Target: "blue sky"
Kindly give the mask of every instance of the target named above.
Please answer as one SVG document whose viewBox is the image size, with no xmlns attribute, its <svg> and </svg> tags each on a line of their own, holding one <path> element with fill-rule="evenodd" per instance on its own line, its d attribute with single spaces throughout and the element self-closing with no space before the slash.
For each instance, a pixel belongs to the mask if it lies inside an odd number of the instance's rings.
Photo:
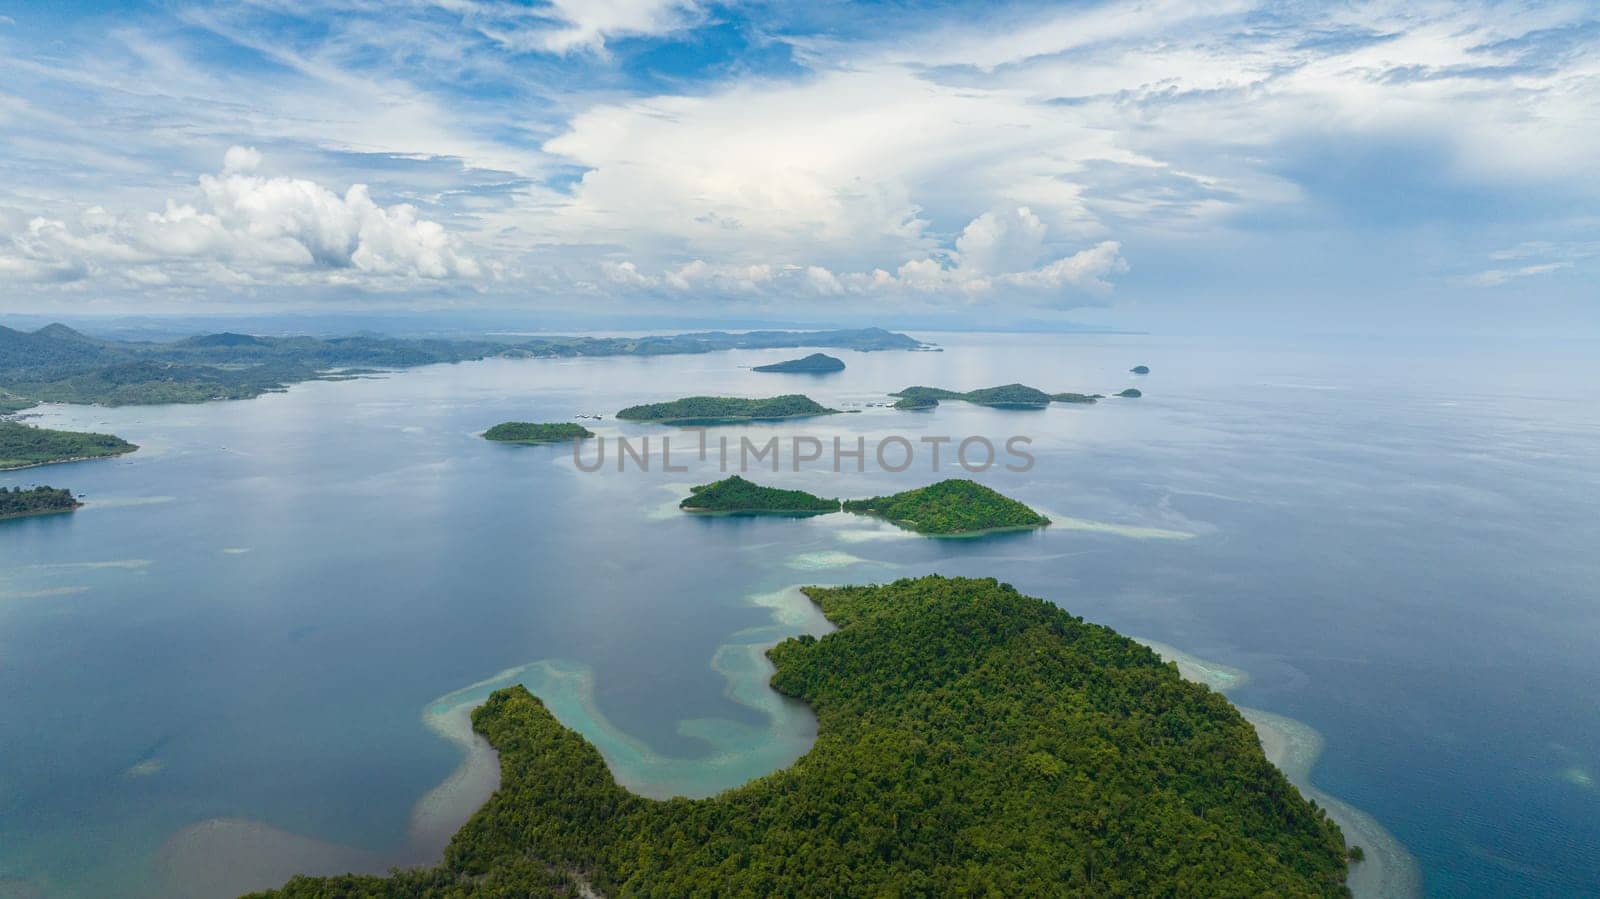
<svg viewBox="0 0 1600 899">
<path fill-rule="evenodd" d="M 264 0 L 225 3 L 0 3 L 0 311 L 50 313 L 456 308 L 836 321 L 1077 322 L 1132 328 L 1591 330 L 1600 322 L 1600 9 L 1593 4 L 1147 2 L 1126 4 L 864 3 L 702 3 L 695 0 Z"/>
</svg>

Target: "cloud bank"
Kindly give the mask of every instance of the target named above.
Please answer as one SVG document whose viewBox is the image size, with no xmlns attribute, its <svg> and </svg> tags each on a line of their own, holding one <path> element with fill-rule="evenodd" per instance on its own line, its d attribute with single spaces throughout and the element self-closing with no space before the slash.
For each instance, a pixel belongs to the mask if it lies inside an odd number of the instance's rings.
<svg viewBox="0 0 1600 899">
<path fill-rule="evenodd" d="M 432 0 L 225 4 L 184 0 L 85 19 L 50 32 L 60 51 L 40 52 L 41 23 L 21 14 L 0 41 L 0 292 L 31 296 L 122 284 L 223 303 L 245 287 L 254 295 L 359 297 L 446 290 L 491 302 L 582 305 L 600 297 L 688 306 L 753 298 L 775 306 L 874 298 L 921 306 L 1071 309 L 1186 297 L 1366 296 L 1395 303 L 1444 291 L 1565 295 L 1594 273 L 1596 254 L 1553 250 L 1502 260 L 1501 247 L 1574 247 L 1594 240 L 1600 179 L 1600 14 L 1585 4 L 1364 2 L 1283 6 L 1247 0 L 1082 5 L 902 3 L 902 15 L 874 15 L 854 6 L 709 4 L 687 0 Z"/>
<path fill-rule="evenodd" d="M 0 273 L 27 280 L 64 282 L 104 275 L 146 286 L 173 284 L 176 277 L 194 283 L 215 280 L 237 285 L 268 282 L 350 281 L 352 275 L 368 276 L 364 283 L 396 286 L 418 279 L 478 278 L 480 265 L 460 250 L 460 241 L 437 222 L 420 218 L 415 207 L 403 203 L 384 207 L 373 202 L 365 185 L 351 185 L 342 196 L 309 180 L 256 175 L 263 156 L 253 148 L 236 145 L 227 149 L 221 173 L 201 176 L 192 202 L 168 200 L 163 211 L 121 216 L 96 205 L 85 210 L 75 224 L 36 216 L 0 246 Z"/>
</svg>

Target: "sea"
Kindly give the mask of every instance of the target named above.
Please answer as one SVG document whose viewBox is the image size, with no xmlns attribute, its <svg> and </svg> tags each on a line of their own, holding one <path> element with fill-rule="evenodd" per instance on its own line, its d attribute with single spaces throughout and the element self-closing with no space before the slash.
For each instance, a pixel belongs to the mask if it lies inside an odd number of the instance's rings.
<svg viewBox="0 0 1600 899">
<path fill-rule="evenodd" d="M 427 863 L 495 783 L 493 755 L 466 730 L 466 712 L 496 687 L 522 682 L 600 748 L 622 783 L 648 796 L 711 795 L 794 761 L 816 734 L 809 711 L 767 689 L 766 645 L 829 627 L 795 588 L 809 584 L 875 583 L 932 573 L 998 578 L 1088 619 L 1242 674 L 1230 699 L 1320 733 L 1322 750 L 1308 773 L 1316 789 L 1370 815 L 1404 849 L 1428 896 L 1600 896 L 1600 343 L 1573 339 L 1247 338 L 926 332 L 933 352 L 834 352 L 848 367 L 829 375 L 761 374 L 751 367 L 809 353 L 779 350 L 654 357 L 487 360 L 301 384 L 251 400 L 150 407 L 39 406 L 27 420 L 45 426 L 116 433 L 142 447 L 128 456 L 0 473 L 0 485 L 67 486 L 87 503 L 77 512 L 0 523 L 0 897 L 221 896 L 277 884 L 290 874 Z M 868 497 L 965 476 L 1027 503 L 1054 520 L 1046 529 L 965 539 L 930 539 L 864 516 L 716 517 L 679 512 L 689 487 L 742 471 L 751 481 L 837 497 Z M 843 414 L 696 430 L 616 420 L 619 408 L 691 395 L 765 396 L 800 392 Z M 892 392 L 913 384 L 966 390 L 1014 382 L 1054 392 L 1114 393 L 1135 386 L 1143 396 L 1011 411 L 947 400 L 928 412 L 889 409 Z M 600 435 L 574 447 L 492 444 L 478 434 L 504 420 L 579 421 Z"/>
</svg>

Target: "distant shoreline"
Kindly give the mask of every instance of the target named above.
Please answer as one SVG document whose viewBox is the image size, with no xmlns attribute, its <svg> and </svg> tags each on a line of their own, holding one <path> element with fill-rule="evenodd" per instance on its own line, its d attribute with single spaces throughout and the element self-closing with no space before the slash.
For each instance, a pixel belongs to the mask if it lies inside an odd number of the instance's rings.
<svg viewBox="0 0 1600 899">
<path fill-rule="evenodd" d="M 83 506 L 83 502 L 79 502 L 68 508 L 60 508 L 4 514 L 0 514 L 0 521 L 14 520 L 24 518 L 69 513 L 75 511 Z"/>
<path fill-rule="evenodd" d="M 15 471 L 22 470 L 50 465 L 110 458 L 120 455 L 125 455 L 132 450 L 124 452 L 83 456 L 77 456 L 23 464 L 17 465 L 0 467 L 0 472 Z"/>
</svg>

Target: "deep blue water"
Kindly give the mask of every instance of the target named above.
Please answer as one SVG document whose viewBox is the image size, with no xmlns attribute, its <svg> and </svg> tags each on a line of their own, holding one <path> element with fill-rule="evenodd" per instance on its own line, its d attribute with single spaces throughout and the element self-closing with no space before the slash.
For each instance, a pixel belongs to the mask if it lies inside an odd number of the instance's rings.
<svg viewBox="0 0 1600 899">
<path fill-rule="evenodd" d="M 145 447 L 127 457 L 0 474 L 0 485 L 47 483 L 85 493 L 92 505 L 69 516 L 0 522 L 0 896 L 150 894 L 162 845 L 178 830 L 211 818 L 239 818 L 384 855 L 404 844 L 412 806 L 456 767 L 460 750 L 425 727 L 419 713 L 433 698 L 537 659 L 568 659 L 592 670 L 594 703 L 610 722 L 663 755 L 692 758 L 708 750 L 677 723 L 711 717 L 760 728 L 763 715 L 733 701 L 710 659 L 736 633 L 770 621 L 747 597 L 798 583 L 882 580 L 931 572 L 995 576 L 1091 619 L 1251 673 L 1234 700 L 1305 721 L 1327 737 L 1317 785 L 1378 818 L 1418 859 L 1429 895 L 1600 895 L 1600 404 L 1600 357 L 1593 343 L 1248 342 L 1120 336 L 928 335 L 945 353 L 841 354 L 850 368 L 826 377 L 750 373 L 747 367 L 795 355 L 778 351 L 644 359 L 499 360 L 405 371 L 382 379 L 306 384 L 256 400 L 181 407 L 47 407 L 39 423 L 114 432 Z M 862 413 L 713 433 L 823 437 L 1031 436 L 1034 469 L 972 475 L 1052 515 L 1059 524 L 1038 533 L 957 542 L 909 538 L 842 516 L 803 520 L 694 518 L 670 511 L 684 485 L 717 477 L 713 461 L 687 473 L 577 472 L 568 449 L 495 446 L 473 435 L 496 421 L 606 413 L 603 434 L 660 435 L 669 430 L 609 420 L 621 406 L 697 393 L 805 393 L 826 404 L 857 409 L 911 383 L 967 389 L 1013 381 L 1062 392 L 1143 388 L 1144 398 L 1013 413 L 948 402 L 928 414 L 866 407 Z M 868 496 L 933 480 L 925 454 L 905 473 L 808 470 L 751 473 L 752 479 L 831 495 Z"/>
</svg>

